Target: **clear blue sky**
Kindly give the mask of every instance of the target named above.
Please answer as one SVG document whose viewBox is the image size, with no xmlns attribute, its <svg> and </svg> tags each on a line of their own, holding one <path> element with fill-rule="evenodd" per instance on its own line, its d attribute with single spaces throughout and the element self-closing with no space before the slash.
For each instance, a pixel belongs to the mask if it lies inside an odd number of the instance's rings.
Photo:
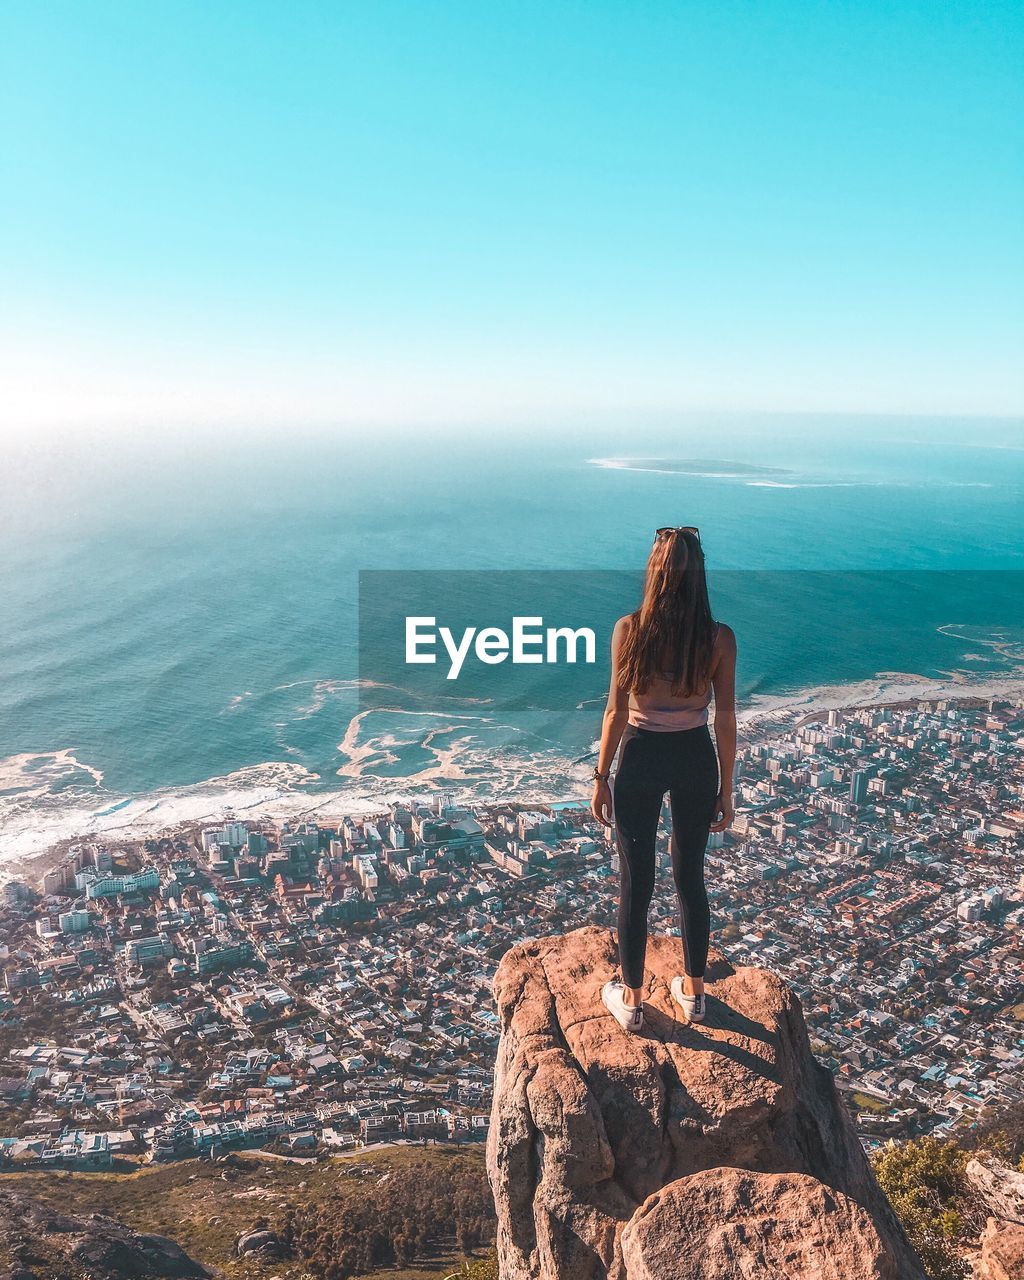
<svg viewBox="0 0 1024 1280">
<path fill-rule="evenodd" d="M 9 424 L 85 422 L 491 420 L 634 408 L 804 409 L 1015 414 L 1024 408 L 1024 8 L 1018 3 L 915 3 L 911 0 L 518 3 L 364 0 L 311 3 L 7 0 L 0 9 L 0 124 L 4 167 L 0 203 L 0 354 Z"/>
</svg>

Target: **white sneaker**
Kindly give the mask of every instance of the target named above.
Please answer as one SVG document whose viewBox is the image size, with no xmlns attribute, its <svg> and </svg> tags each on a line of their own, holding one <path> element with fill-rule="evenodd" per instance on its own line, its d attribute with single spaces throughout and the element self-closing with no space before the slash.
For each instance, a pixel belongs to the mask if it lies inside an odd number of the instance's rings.
<svg viewBox="0 0 1024 1280">
<path fill-rule="evenodd" d="M 692 1023 L 702 1022 L 706 1014 L 706 999 L 704 994 L 693 996 L 686 995 L 683 986 L 683 977 L 678 975 L 671 981 L 671 994 L 683 1011 L 687 1022 Z"/>
<path fill-rule="evenodd" d="M 602 988 L 602 1000 L 609 1011 L 624 1030 L 631 1033 L 639 1032 L 643 1025 L 643 1005 L 635 1006 L 627 1005 L 624 1000 L 624 984 L 618 981 L 610 980 Z"/>
</svg>

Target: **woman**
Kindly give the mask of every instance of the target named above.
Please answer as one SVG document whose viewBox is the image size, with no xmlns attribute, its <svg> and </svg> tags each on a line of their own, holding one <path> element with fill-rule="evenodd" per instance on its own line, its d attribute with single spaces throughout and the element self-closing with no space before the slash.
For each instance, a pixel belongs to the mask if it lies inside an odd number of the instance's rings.
<svg viewBox="0 0 1024 1280">
<path fill-rule="evenodd" d="M 735 686 L 736 641 L 731 628 L 713 620 L 708 597 L 703 552 L 696 527 L 659 528 L 648 561 L 642 601 L 637 611 L 617 621 L 612 638 L 612 672 L 594 784 L 592 812 L 605 826 L 615 824 L 620 858 L 620 896 L 617 921 L 621 979 L 604 984 L 602 1001 L 624 1029 L 638 1032 L 643 1026 L 642 993 L 648 910 L 654 887 L 657 831 L 665 793 L 669 793 L 672 819 L 671 861 L 679 902 L 684 972 L 672 980 L 671 991 L 689 1023 L 702 1021 L 705 1015 L 704 980 L 710 925 L 704 878 L 704 857 L 709 831 L 725 831 L 733 820 L 732 784 L 736 749 Z M 715 743 L 708 730 L 708 712 L 713 690 L 715 705 Z M 612 791 L 609 772 L 621 740 L 622 749 Z"/>
</svg>

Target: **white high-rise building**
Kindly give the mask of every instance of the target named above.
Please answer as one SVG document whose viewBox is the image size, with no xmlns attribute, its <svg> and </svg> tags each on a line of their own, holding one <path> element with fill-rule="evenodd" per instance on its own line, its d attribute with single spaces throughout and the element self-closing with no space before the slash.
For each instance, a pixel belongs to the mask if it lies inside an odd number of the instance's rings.
<svg viewBox="0 0 1024 1280">
<path fill-rule="evenodd" d="M 73 909 L 66 912 L 60 913 L 58 917 L 58 924 L 61 932 L 67 934 L 83 932 L 88 930 L 92 924 L 92 915 L 88 910 Z"/>
</svg>

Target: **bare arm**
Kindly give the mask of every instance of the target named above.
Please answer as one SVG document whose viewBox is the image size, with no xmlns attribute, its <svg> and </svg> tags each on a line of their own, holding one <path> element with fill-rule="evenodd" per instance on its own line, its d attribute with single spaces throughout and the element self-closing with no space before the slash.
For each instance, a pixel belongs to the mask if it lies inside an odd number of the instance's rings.
<svg viewBox="0 0 1024 1280">
<path fill-rule="evenodd" d="M 628 719 L 628 691 L 619 685 L 619 657 L 624 636 L 629 625 L 629 617 L 624 617 L 618 621 L 613 631 L 611 649 L 611 674 L 607 702 L 603 717 L 601 739 L 596 769 L 599 775 L 609 775 Z M 596 779 L 591 809 L 595 817 L 607 826 L 611 824 L 611 793 L 608 781 L 606 777 Z"/>
<path fill-rule="evenodd" d="M 712 676 L 715 709 L 714 726 L 720 774 L 720 790 L 717 803 L 717 820 L 711 824 L 711 831 L 725 831 L 731 824 L 734 816 L 733 799 L 733 777 L 735 764 L 737 731 L 735 701 L 736 638 L 731 628 L 723 623 L 720 628 L 718 647 L 720 651 Z"/>
</svg>

